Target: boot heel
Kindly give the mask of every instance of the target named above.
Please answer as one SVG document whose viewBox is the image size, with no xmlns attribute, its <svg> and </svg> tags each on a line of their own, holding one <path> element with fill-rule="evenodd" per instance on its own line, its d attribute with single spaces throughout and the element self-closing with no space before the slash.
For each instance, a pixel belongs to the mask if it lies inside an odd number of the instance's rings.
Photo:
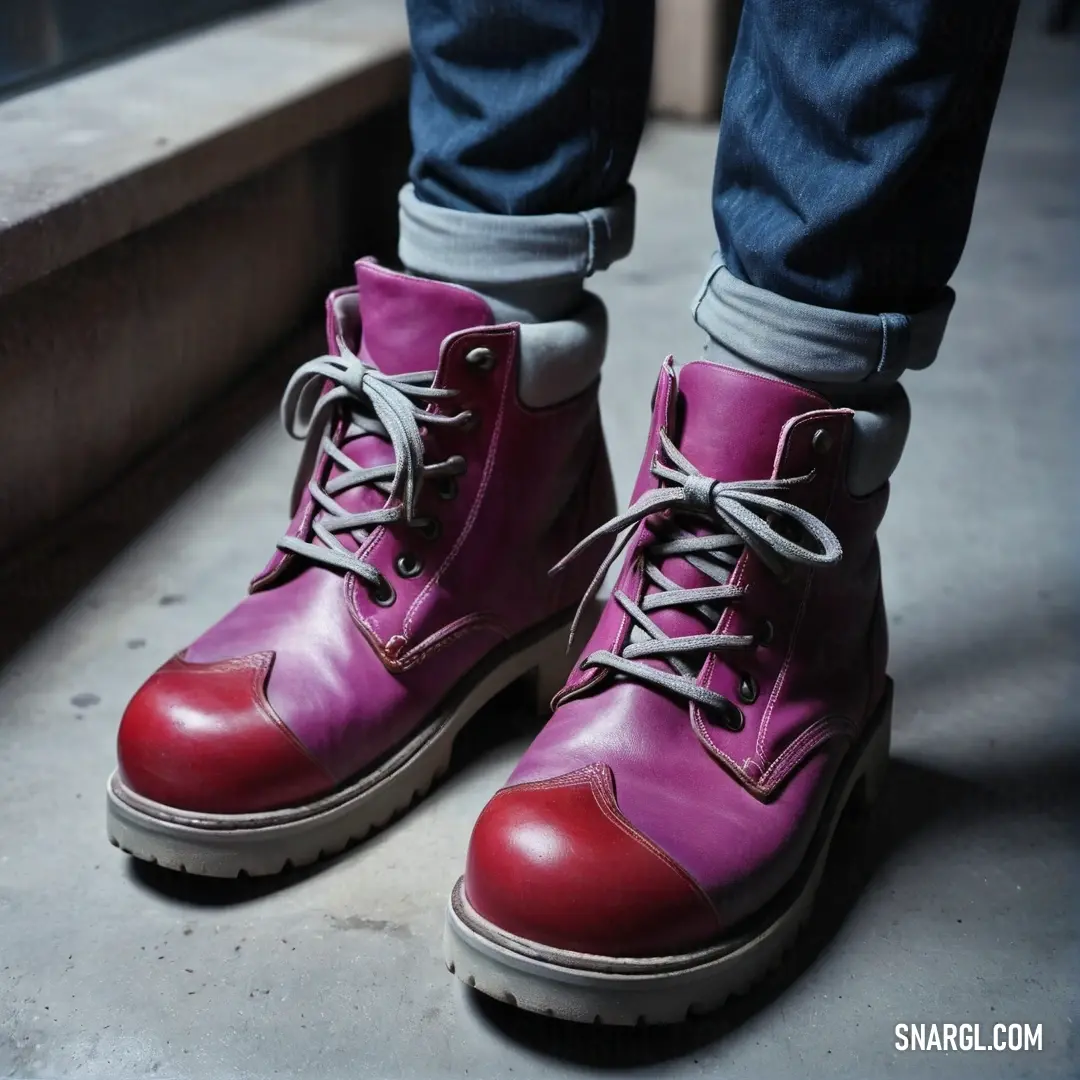
<svg viewBox="0 0 1080 1080">
<path fill-rule="evenodd" d="M 853 792 L 853 800 L 860 810 L 869 810 L 877 802 L 884 787 L 888 773 L 891 730 L 893 684 L 890 678 L 886 685 L 886 690 L 871 722 L 876 728 L 864 755 L 864 770 Z"/>
</svg>

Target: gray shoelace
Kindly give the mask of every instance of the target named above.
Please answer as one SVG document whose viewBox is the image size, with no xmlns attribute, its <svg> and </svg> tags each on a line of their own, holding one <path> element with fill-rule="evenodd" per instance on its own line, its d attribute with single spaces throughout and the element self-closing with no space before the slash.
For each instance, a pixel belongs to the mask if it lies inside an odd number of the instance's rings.
<svg viewBox="0 0 1080 1080">
<path fill-rule="evenodd" d="M 462 474 L 466 462 L 458 454 L 437 464 L 425 464 L 421 428 L 461 426 L 471 420 L 468 411 L 449 416 L 426 411 L 427 404 L 453 397 L 458 391 L 432 387 L 435 371 L 390 376 L 367 364 L 341 345 L 342 356 L 321 356 L 302 365 L 291 377 L 280 408 L 285 429 L 292 437 L 314 443 L 342 470 L 323 487 L 313 475 L 306 488 L 319 508 L 310 529 L 319 542 L 287 536 L 280 540 L 277 547 L 327 567 L 352 572 L 373 586 L 382 586 L 384 577 L 375 567 L 348 550 L 338 537 L 345 532 L 361 544 L 372 528 L 400 521 L 422 528 L 427 522 L 416 517 L 417 502 L 424 480 Z M 349 422 L 342 443 L 363 435 L 374 435 L 390 442 L 395 457 L 392 463 L 360 468 L 329 435 L 344 409 Z M 338 503 L 336 495 L 369 484 L 387 497 L 387 504 L 379 509 L 351 514 Z M 327 381 L 336 384 L 324 394 Z"/>
<path fill-rule="evenodd" d="M 648 517 L 671 510 L 670 520 L 659 519 L 648 526 L 658 538 L 644 548 L 643 573 L 655 589 L 638 604 L 617 588 L 612 597 L 630 617 L 632 630 L 628 642 L 619 653 L 606 650 L 592 652 L 581 666 L 607 668 L 691 700 L 741 725 L 741 713 L 727 698 L 695 683 L 702 663 L 695 668 L 687 659 L 717 650 L 747 648 L 755 644 L 754 636 L 707 633 L 670 637 L 650 617 L 650 613 L 673 607 L 695 612 L 711 626 L 718 625 L 725 604 L 742 596 L 742 590 L 727 583 L 744 546 L 751 548 L 773 572 L 785 578 L 789 564 L 822 565 L 837 563 L 843 555 L 838 538 L 821 520 L 774 495 L 809 481 L 813 474 L 792 479 L 721 482 L 702 475 L 661 430 L 661 447 L 670 465 L 661 464 L 658 454 L 650 471 L 668 485 L 647 491 L 633 506 L 587 536 L 551 570 L 556 573 L 599 537 L 624 532 L 597 572 L 579 608 L 571 633 L 572 640 L 581 616 L 634 532 L 631 527 Z M 717 584 L 689 589 L 679 586 L 660 570 L 659 563 L 670 556 L 679 556 Z M 796 523 L 819 549 L 804 546 L 777 531 L 772 524 L 782 517 Z M 728 531 L 697 535 L 679 527 L 675 516 L 721 525 Z M 673 670 L 666 671 L 641 661 L 660 658 Z"/>
</svg>

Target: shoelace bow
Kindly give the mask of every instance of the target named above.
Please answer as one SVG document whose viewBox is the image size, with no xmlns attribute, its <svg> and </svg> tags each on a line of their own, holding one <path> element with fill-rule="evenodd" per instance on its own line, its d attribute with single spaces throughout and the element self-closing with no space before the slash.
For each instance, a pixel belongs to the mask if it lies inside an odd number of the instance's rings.
<svg viewBox="0 0 1080 1080">
<path fill-rule="evenodd" d="M 456 396 L 457 390 L 433 387 L 434 371 L 391 376 L 364 362 L 339 342 L 340 356 L 324 355 L 300 366 L 289 381 L 280 407 L 285 430 L 293 437 L 318 446 L 342 471 L 322 486 L 313 474 L 306 489 L 319 508 L 310 530 L 321 543 L 286 535 L 277 543 L 279 548 L 328 567 L 352 572 L 370 584 L 380 587 L 384 577 L 375 567 L 348 550 L 338 537 L 345 532 L 361 544 L 372 528 L 402 520 L 420 528 L 425 523 L 416 517 L 417 502 L 425 480 L 463 473 L 465 462 L 458 454 L 436 464 L 424 463 L 424 446 L 420 428 L 461 426 L 471 420 L 468 411 L 449 416 L 426 411 L 427 404 Z M 368 433 L 389 441 L 394 452 L 394 462 L 362 468 L 330 437 L 341 410 L 347 410 L 348 425 L 341 443 Z M 351 514 L 335 498 L 348 490 L 370 484 L 387 497 L 387 506 Z M 327 380 L 337 385 L 324 393 Z"/>
<path fill-rule="evenodd" d="M 645 492 L 634 505 L 587 536 L 551 570 L 556 574 L 599 537 L 623 533 L 599 568 L 577 612 L 571 632 L 572 642 L 582 615 L 641 520 L 668 510 L 673 514 L 714 523 L 731 530 L 699 536 L 678 526 L 675 519 L 652 526 L 658 538 L 643 549 L 643 573 L 655 589 L 638 604 L 618 588 L 612 596 L 632 620 L 629 641 L 619 652 L 600 650 L 589 654 L 581 666 L 607 668 L 679 695 L 725 716 L 738 709 L 723 696 L 696 683 L 703 661 L 695 667 L 687 661 L 695 654 L 751 647 L 754 636 L 707 633 L 670 637 L 649 615 L 661 609 L 678 608 L 697 613 L 711 626 L 718 626 L 725 604 L 742 596 L 744 591 L 727 583 L 744 546 L 751 548 L 774 573 L 784 576 L 786 564 L 825 565 L 839 562 L 843 551 L 836 535 L 814 515 L 773 495 L 808 482 L 814 474 L 788 479 L 721 482 L 703 475 L 675 446 L 664 430 L 660 432 L 661 446 L 670 466 L 654 459 L 651 472 L 668 485 Z M 680 587 L 659 569 L 660 561 L 678 555 L 717 584 L 691 589 Z M 785 518 L 797 523 L 820 550 L 804 546 L 778 532 L 767 518 Z M 641 661 L 660 658 L 673 670 L 664 671 Z"/>
</svg>

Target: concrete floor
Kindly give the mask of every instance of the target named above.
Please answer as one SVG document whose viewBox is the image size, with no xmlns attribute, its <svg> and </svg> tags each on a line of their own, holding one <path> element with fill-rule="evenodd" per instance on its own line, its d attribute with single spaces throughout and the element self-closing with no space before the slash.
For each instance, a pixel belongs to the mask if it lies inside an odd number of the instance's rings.
<svg viewBox="0 0 1080 1080">
<path fill-rule="evenodd" d="M 1077 587 L 1075 454 L 1076 322 L 1080 209 L 1075 148 L 1077 49 L 1026 30 L 1017 46 L 989 154 L 970 246 L 956 281 L 960 298 L 940 363 L 909 381 L 916 421 L 883 534 L 897 692 L 895 765 L 878 831 L 849 830 L 835 854 L 814 923 L 787 967 L 762 989 L 719 1016 L 673 1030 L 627 1032 L 558 1026 L 476 998 L 446 974 L 439 955 L 444 902 L 459 871 L 472 822 L 526 743 L 530 723 L 513 695 L 483 717 L 446 782 L 406 820 L 319 871 L 267 884 L 198 882 L 130 863 L 104 841 L 103 794 L 120 710 L 149 670 L 227 609 L 278 537 L 295 451 L 269 414 L 290 357 L 283 357 L 85 513 L 66 537 L 46 537 L 48 570 L 11 569 L 0 602 L 0 1077 L 108 1078 L 431 1077 L 534 1078 L 607 1073 L 689 1077 L 1054 1077 L 1079 1075 L 1077 905 L 1080 718 L 1075 704 Z M 660 125 L 651 130 L 636 172 L 643 212 L 637 253 L 597 284 L 614 313 L 611 372 L 603 393 L 622 495 L 628 497 L 654 376 L 665 351 L 692 357 L 699 345 L 687 309 L 708 255 L 712 131 Z M 1042 1023 L 1041 1054 L 902 1054 L 893 1049 L 893 1025 L 908 1021 Z"/>
</svg>

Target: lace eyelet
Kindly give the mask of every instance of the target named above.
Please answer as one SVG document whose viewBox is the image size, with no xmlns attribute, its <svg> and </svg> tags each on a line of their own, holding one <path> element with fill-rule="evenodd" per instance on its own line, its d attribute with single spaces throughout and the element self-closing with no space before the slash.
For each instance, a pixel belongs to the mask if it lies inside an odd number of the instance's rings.
<svg viewBox="0 0 1080 1080">
<path fill-rule="evenodd" d="M 439 478 L 435 485 L 436 494 L 439 498 L 445 501 L 452 500 L 457 497 L 458 491 L 458 484 L 456 478 L 452 476 Z"/>
<path fill-rule="evenodd" d="M 832 436 L 828 430 L 822 428 L 814 432 L 811 441 L 812 450 L 818 455 L 823 456 L 827 454 L 832 447 L 833 441 Z"/>
<path fill-rule="evenodd" d="M 726 707 L 722 710 L 722 726 L 729 732 L 734 734 L 742 731 L 745 726 L 745 718 L 742 710 L 730 702 L 725 702 Z"/>
<path fill-rule="evenodd" d="M 716 726 L 729 733 L 737 733 L 745 727 L 745 719 L 741 709 L 726 697 L 721 697 L 717 704 L 702 705 L 703 716 Z"/>
<path fill-rule="evenodd" d="M 420 574 L 423 568 L 423 562 L 420 557 L 410 552 L 401 552 L 395 561 L 395 568 L 400 577 L 408 579 L 415 577 Z"/>
<path fill-rule="evenodd" d="M 739 700 L 744 704 L 751 705 L 757 700 L 759 689 L 757 682 L 751 675 L 744 673 L 741 677 L 738 692 Z"/>
<path fill-rule="evenodd" d="M 425 540 L 432 541 L 436 540 L 441 536 L 442 530 L 441 524 L 439 520 L 435 518 L 426 518 L 415 526 L 420 534 Z"/>
<path fill-rule="evenodd" d="M 482 372 L 488 372 L 492 370 L 496 362 L 496 358 L 494 352 L 490 349 L 486 347 L 478 347 L 469 351 L 465 356 L 465 362 L 470 366 Z"/>
<path fill-rule="evenodd" d="M 775 635 L 774 627 L 771 621 L 767 619 L 763 623 L 756 636 L 755 644 L 759 646 L 767 646 L 772 643 Z"/>
<path fill-rule="evenodd" d="M 396 592 L 388 580 L 384 577 L 380 577 L 378 582 L 369 587 L 369 594 L 372 602 L 381 607 L 389 607 L 396 601 Z"/>
</svg>

